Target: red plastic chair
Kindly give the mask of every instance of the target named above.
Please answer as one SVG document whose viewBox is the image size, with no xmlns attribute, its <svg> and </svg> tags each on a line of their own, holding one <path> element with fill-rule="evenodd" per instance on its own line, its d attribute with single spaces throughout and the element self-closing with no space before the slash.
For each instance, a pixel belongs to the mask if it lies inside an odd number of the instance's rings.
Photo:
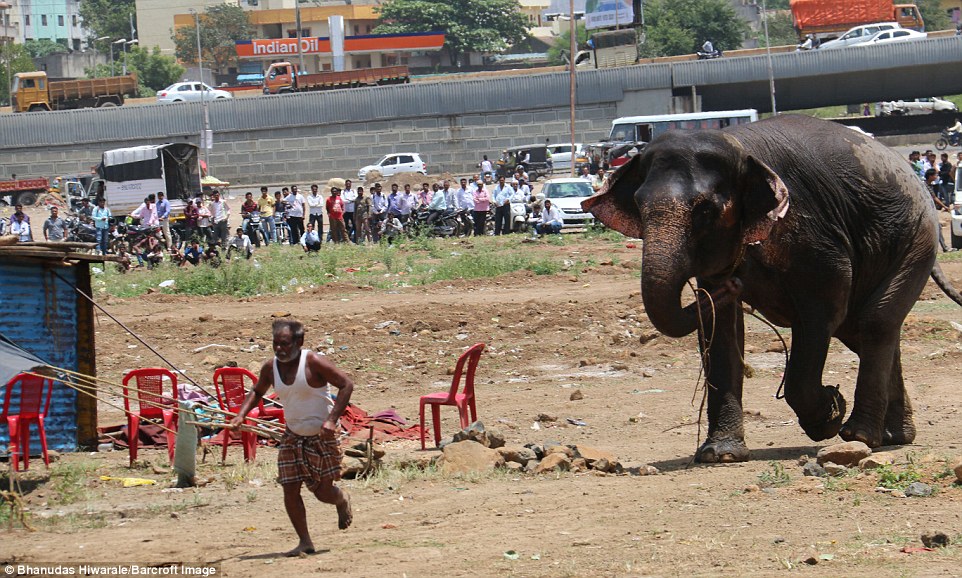
<svg viewBox="0 0 962 578">
<path fill-rule="evenodd" d="M 259 380 L 255 374 L 244 368 L 230 367 L 223 367 L 215 370 L 213 379 L 218 400 L 221 409 L 235 413 L 239 411 L 247 394 L 248 388 L 245 388 L 245 380 L 250 380 L 251 390 Z M 269 408 L 261 401 L 259 405 L 248 413 L 248 417 L 255 418 L 273 417 L 279 419 L 283 424 L 283 409 L 275 406 Z M 240 432 L 243 448 L 245 461 L 253 462 L 256 454 L 257 436 L 250 432 Z M 230 430 L 222 430 L 223 443 L 222 461 L 225 461 L 230 440 Z"/>
<path fill-rule="evenodd" d="M 172 431 L 166 432 L 169 460 L 173 464 L 175 445 L 175 433 L 177 426 L 177 411 L 176 400 L 178 395 L 177 376 L 172 372 L 163 368 L 146 368 L 130 371 L 122 380 L 125 409 L 128 417 L 128 429 L 127 433 L 129 446 L 130 466 L 137 458 L 139 442 L 140 420 L 145 418 L 157 421 L 162 420 L 164 426 Z M 164 381 L 166 377 L 171 383 L 170 396 L 164 396 Z M 135 380 L 134 391 L 128 391 L 128 385 L 131 380 Z M 136 411 L 131 410 L 131 400 L 136 400 L 138 407 Z"/>
<path fill-rule="evenodd" d="M 451 387 L 449 391 L 430 394 L 420 397 L 420 405 L 421 447 L 425 450 L 425 405 L 431 405 L 435 443 L 437 447 L 440 443 L 441 438 L 440 423 L 440 406 L 448 405 L 457 407 L 459 413 L 462 430 L 477 419 L 476 401 L 474 387 L 474 378 L 478 363 L 485 346 L 482 342 L 471 347 L 460 356 L 456 365 Z M 457 393 L 466 361 L 468 365 L 465 376 L 463 393 Z"/>
<path fill-rule="evenodd" d="M 29 466 L 29 431 L 31 422 L 37 424 L 44 462 L 49 469 L 49 461 L 44 422 L 51 400 L 53 380 L 30 375 L 19 374 L 7 383 L 2 413 L 0 419 L 5 419 L 9 429 L 10 447 L 10 459 L 15 471 L 19 471 L 19 462 L 22 457 L 25 471 Z M 10 413 L 10 407 L 13 391 L 19 382 L 20 388 L 20 401 L 17 413 Z M 44 389 L 48 390 L 44 401 Z"/>
</svg>

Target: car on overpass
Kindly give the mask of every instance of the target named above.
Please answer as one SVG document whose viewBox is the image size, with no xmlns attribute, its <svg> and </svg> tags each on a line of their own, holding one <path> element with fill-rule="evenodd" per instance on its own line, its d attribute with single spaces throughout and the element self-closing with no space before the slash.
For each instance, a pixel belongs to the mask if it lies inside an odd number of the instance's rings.
<svg viewBox="0 0 962 578">
<path fill-rule="evenodd" d="M 180 82 L 169 86 L 157 93 L 157 99 L 158 103 L 188 102 L 206 100 L 228 99 L 234 97 L 230 92 L 213 88 L 203 83 L 197 82 Z"/>
<path fill-rule="evenodd" d="M 879 103 L 878 112 L 879 116 L 891 116 L 918 115 L 936 112 L 953 112 L 958 111 L 958 107 L 954 102 L 935 97 L 930 97 L 926 98 L 919 98 L 912 100 L 902 100 L 883 102 Z"/>
<path fill-rule="evenodd" d="M 892 30 L 900 28 L 899 24 L 895 22 L 883 22 L 881 23 L 867 24 L 852 28 L 836 39 L 822 43 L 819 47 L 819 50 L 826 50 L 842 48 L 863 43 L 882 31 Z"/>
<path fill-rule="evenodd" d="M 856 45 L 859 46 L 868 46 L 882 44 L 886 44 L 927 39 L 926 33 L 908 29 L 894 29 L 892 30 L 886 30 L 879 32 L 867 40 Z"/>
</svg>

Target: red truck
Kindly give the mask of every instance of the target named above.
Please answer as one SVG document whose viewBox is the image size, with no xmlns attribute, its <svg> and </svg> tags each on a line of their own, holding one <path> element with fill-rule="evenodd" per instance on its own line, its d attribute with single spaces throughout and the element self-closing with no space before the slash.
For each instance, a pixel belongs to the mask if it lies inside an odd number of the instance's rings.
<svg viewBox="0 0 962 578">
<path fill-rule="evenodd" d="M 264 94 L 278 94 L 294 92 L 325 90 L 407 83 L 411 81 L 408 66 L 395 66 L 376 68 L 369 68 L 335 72 L 322 72 L 314 74 L 298 74 L 296 65 L 289 62 L 279 62 L 271 64 L 265 76 L 262 89 Z"/>
<path fill-rule="evenodd" d="M 866 24 L 885 22 L 897 22 L 901 27 L 924 31 L 924 22 L 916 4 L 896 4 L 891 0 L 791 0 L 790 5 L 795 27 L 800 38 L 810 33 L 821 39 L 834 38 L 854 27 Z"/>
<path fill-rule="evenodd" d="M 40 196 L 48 192 L 49 188 L 49 180 L 46 178 L 35 178 L 31 179 L 0 180 L 0 201 L 5 202 L 11 205 L 21 204 L 25 206 L 29 206 L 36 203 Z"/>
</svg>

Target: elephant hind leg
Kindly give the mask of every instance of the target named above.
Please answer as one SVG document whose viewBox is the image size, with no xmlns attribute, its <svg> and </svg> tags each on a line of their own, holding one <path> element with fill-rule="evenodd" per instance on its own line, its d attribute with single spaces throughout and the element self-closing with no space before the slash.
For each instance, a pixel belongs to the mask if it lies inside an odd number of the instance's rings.
<svg viewBox="0 0 962 578">
<path fill-rule="evenodd" d="M 913 411 L 903 380 L 899 349 L 896 347 L 896 353 L 893 363 L 890 386 L 890 393 L 889 404 L 885 415 L 883 436 L 882 440 L 884 445 L 897 445 L 910 444 L 915 440 L 916 431 L 913 419 Z"/>
</svg>

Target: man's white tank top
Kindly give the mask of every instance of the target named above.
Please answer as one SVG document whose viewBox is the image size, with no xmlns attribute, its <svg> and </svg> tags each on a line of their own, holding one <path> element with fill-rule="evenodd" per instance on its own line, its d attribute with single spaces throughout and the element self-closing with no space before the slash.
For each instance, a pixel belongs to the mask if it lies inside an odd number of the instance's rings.
<svg viewBox="0 0 962 578">
<path fill-rule="evenodd" d="M 323 423 L 329 416 L 334 404 L 333 400 L 329 394 L 329 387 L 326 383 L 322 388 L 311 387 L 307 381 L 305 368 L 308 350 L 304 349 L 300 354 L 298 369 L 293 383 L 289 384 L 284 383 L 279 372 L 276 357 L 273 364 L 274 378 L 274 387 L 284 407 L 285 420 L 288 428 L 294 433 L 300 436 L 313 436 L 321 433 Z"/>
</svg>

